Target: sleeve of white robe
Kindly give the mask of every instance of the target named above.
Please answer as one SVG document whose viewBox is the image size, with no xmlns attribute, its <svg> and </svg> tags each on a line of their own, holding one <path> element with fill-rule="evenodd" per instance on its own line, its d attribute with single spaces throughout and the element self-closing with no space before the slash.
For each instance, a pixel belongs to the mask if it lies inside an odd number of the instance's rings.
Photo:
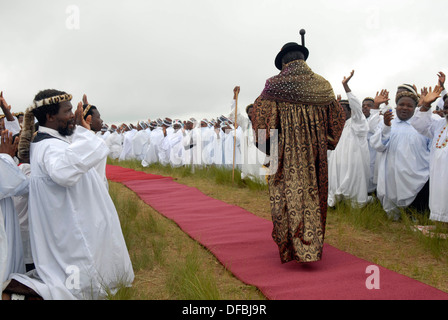
<svg viewBox="0 0 448 320">
<path fill-rule="evenodd" d="M 160 142 L 159 146 L 158 147 L 158 155 L 159 161 L 162 165 L 166 165 L 169 163 L 170 159 L 171 146 L 168 135 L 167 137 L 166 135 Z"/>
<path fill-rule="evenodd" d="M 436 109 L 441 110 L 443 110 L 444 106 L 444 102 L 443 98 L 446 93 L 447 95 L 447 92 L 445 88 L 441 93 L 441 98 L 439 98 L 437 102 L 437 106 Z"/>
<path fill-rule="evenodd" d="M 21 195 L 28 192 L 28 178 L 23 174 L 14 161 L 10 155 L 6 154 L 0 154 L 0 199 L 2 199 L 14 196 Z"/>
<path fill-rule="evenodd" d="M 415 114 L 411 121 L 412 126 L 421 134 L 431 139 L 432 139 L 434 135 L 435 127 L 437 125 L 437 121 L 432 117 L 432 114 L 430 110 L 426 112 L 421 112 L 419 109 Z"/>
<path fill-rule="evenodd" d="M 170 163 L 173 165 L 179 165 L 183 164 L 184 150 L 185 150 L 183 146 L 182 141 L 183 136 L 182 134 L 178 132 L 179 133 L 173 134 L 170 138 L 170 143 L 171 147 L 170 154 Z"/>
<path fill-rule="evenodd" d="M 10 197 L 23 194 L 28 192 L 28 179 L 17 166 L 9 154 L 0 154 L 0 199 L 10 198 Z M 0 283 L 5 280 L 6 273 L 9 273 L 9 267 L 8 258 L 10 250 L 8 247 L 8 242 L 10 247 L 15 242 L 9 242 L 4 221 L 6 213 L 3 213 L 0 207 Z"/>
<path fill-rule="evenodd" d="M 383 152 L 387 149 L 390 137 L 391 127 L 392 126 L 387 126 L 380 122 L 375 132 L 371 137 L 370 140 L 370 146 L 379 152 Z"/>
<path fill-rule="evenodd" d="M 236 122 L 239 123 L 237 124 L 243 128 L 247 128 L 248 124 L 248 119 L 245 117 L 239 112 L 237 112 Z M 235 115 L 236 101 L 237 100 L 233 99 L 231 105 L 231 111 L 227 118 L 235 122 Z"/>
<path fill-rule="evenodd" d="M 383 119 L 379 109 L 375 109 L 371 110 L 370 116 L 368 119 L 369 131 L 371 134 L 375 133 L 375 131 L 379 124 L 382 120 Z"/>
<path fill-rule="evenodd" d="M 351 126 L 356 135 L 361 136 L 366 136 L 369 130 L 369 126 L 367 120 L 362 111 L 362 105 L 360 100 L 351 92 L 347 92 L 347 96 L 349 101 L 349 105 L 351 110 Z"/>
<path fill-rule="evenodd" d="M 102 161 L 109 154 L 109 149 L 103 140 L 97 137 L 93 132 L 82 127 L 78 126 L 73 134 L 72 143 L 64 149 L 57 147 L 49 146 L 43 154 L 42 162 L 46 171 L 53 181 L 62 186 L 67 187 L 73 186 L 78 182 L 82 175 Z"/>
<path fill-rule="evenodd" d="M 186 151 L 190 149 L 191 141 L 192 143 L 191 131 L 187 132 L 188 131 L 183 131 L 182 138 L 182 144 L 184 148 Z"/>
<path fill-rule="evenodd" d="M 4 120 L 5 125 L 5 129 L 12 133 L 13 135 L 18 134 L 21 130 L 21 128 L 17 118 L 14 115 L 14 120 L 12 121 L 8 121 L 5 117 L 5 122 Z"/>
<path fill-rule="evenodd" d="M 4 279 L 5 274 L 7 266 L 7 249 L 8 251 L 7 242 L 7 237 L 4 224 L 4 219 L 3 214 L 0 207 L 0 279 Z M 2 300 L 1 295 L 0 296 L 0 300 Z"/>
</svg>

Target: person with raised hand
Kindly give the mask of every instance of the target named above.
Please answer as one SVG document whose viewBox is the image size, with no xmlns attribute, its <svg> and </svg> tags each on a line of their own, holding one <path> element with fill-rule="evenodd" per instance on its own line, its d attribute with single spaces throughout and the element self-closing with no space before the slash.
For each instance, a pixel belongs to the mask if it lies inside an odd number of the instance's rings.
<svg viewBox="0 0 448 320">
<path fill-rule="evenodd" d="M 440 95 L 443 91 L 443 87 L 436 85 L 433 91 L 430 87 L 421 100 L 421 104 L 412 121 L 412 125 L 418 132 L 433 140 L 430 148 L 429 197 L 430 219 L 447 225 L 448 221 L 448 200 L 446 196 L 448 193 L 448 172 L 446 168 L 448 161 L 448 99 L 446 99 L 442 110 L 443 114 L 443 118 L 438 119 L 431 116 L 431 105 Z"/>
</svg>

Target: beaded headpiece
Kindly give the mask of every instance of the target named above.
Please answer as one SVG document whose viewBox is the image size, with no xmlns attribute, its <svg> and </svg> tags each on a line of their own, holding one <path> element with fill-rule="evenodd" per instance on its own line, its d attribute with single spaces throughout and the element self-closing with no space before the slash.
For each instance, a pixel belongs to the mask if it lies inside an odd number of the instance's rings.
<svg viewBox="0 0 448 320">
<path fill-rule="evenodd" d="M 72 95 L 70 94 L 61 94 L 63 95 L 59 95 L 51 97 L 36 101 L 37 100 L 32 101 L 34 102 L 34 107 L 33 105 L 32 109 L 38 108 L 43 106 L 57 104 L 66 101 L 71 101 L 72 99 Z"/>
</svg>

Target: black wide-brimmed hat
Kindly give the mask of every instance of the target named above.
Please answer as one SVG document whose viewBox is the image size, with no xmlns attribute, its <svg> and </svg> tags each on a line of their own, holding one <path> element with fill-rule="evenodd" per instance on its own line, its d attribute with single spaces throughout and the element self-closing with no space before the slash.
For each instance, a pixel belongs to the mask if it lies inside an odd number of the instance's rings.
<svg viewBox="0 0 448 320">
<path fill-rule="evenodd" d="M 275 65 L 280 71 L 282 68 L 282 60 L 285 54 L 289 52 L 295 51 L 299 51 L 303 53 L 304 55 L 304 60 L 307 60 L 309 53 L 308 49 L 305 46 L 305 42 L 304 40 L 305 30 L 301 28 L 300 33 L 302 40 L 302 45 L 298 45 L 300 44 L 294 42 L 290 42 L 285 44 L 277 55 L 275 59 Z"/>
</svg>

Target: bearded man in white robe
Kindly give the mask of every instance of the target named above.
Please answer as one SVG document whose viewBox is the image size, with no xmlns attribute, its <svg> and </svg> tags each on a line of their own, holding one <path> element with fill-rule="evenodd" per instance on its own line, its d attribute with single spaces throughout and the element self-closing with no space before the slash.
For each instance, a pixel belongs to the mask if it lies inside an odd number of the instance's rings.
<svg viewBox="0 0 448 320">
<path fill-rule="evenodd" d="M 30 147 L 30 156 L 31 172 L 29 186 L 29 225 L 31 246 L 36 269 L 24 275 L 16 274 L 11 275 L 11 283 L 17 288 L 18 283 L 45 300 L 92 299 L 103 299 L 109 294 L 114 294 L 120 287 L 131 286 L 134 277 L 132 266 L 122 232 L 117 212 L 104 182 L 95 167 L 100 162 L 110 153 L 104 141 L 92 132 L 89 124 L 82 117 L 82 102 L 73 115 L 70 95 L 64 92 L 50 89 L 39 92 L 34 99 L 34 105 L 26 112 L 32 112 L 39 122 L 39 130 Z"/>
</svg>

